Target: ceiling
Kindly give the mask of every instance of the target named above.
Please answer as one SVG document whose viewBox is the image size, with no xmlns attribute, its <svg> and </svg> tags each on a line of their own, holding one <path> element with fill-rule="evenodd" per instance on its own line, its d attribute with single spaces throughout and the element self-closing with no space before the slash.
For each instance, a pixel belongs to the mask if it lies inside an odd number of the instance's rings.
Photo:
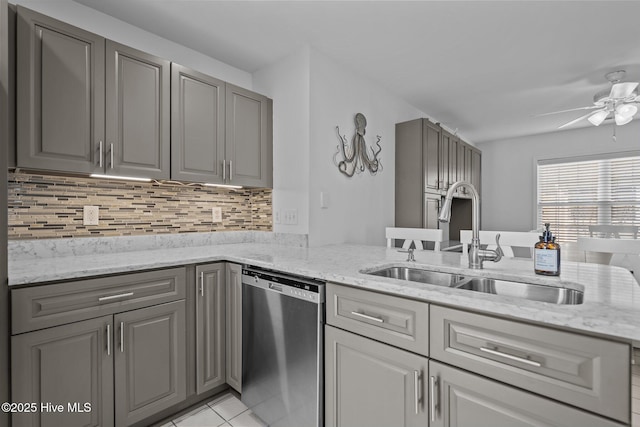
<svg viewBox="0 0 640 427">
<path fill-rule="evenodd" d="M 74 0 L 80 3 L 249 72 L 257 71 L 308 45 L 355 72 L 373 80 L 473 143 L 555 131 L 558 126 L 582 115 L 580 111 L 536 118 L 541 113 L 590 105 L 594 94 L 610 86 L 603 74 L 620 68 L 627 71 L 627 81 L 640 81 L 640 1 L 257 1 L 169 0 Z M 585 120 L 569 128 L 591 125 Z"/>
</svg>

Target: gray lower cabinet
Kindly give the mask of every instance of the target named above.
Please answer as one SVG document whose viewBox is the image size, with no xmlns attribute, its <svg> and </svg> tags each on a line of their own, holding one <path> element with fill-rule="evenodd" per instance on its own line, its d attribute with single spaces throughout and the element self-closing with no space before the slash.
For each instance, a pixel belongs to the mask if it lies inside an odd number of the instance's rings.
<svg viewBox="0 0 640 427">
<path fill-rule="evenodd" d="M 226 299 L 225 276 L 225 263 L 212 264 L 196 266 L 197 289 L 196 302 L 196 393 L 200 394 L 210 390 L 226 382 L 225 366 L 225 303 Z"/>
<path fill-rule="evenodd" d="M 115 369 L 115 400 L 116 426 L 127 426 L 142 420 L 160 411 L 183 401 L 186 397 L 185 312 L 185 301 L 182 300 L 118 314 L 114 319 L 117 335 L 114 361 Z"/>
<path fill-rule="evenodd" d="M 233 388 L 240 393 L 242 392 L 242 269 L 241 265 L 231 263 L 227 263 L 226 266 L 226 382 Z"/>
<path fill-rule="evenodd" d="M 22 168 L 85 173 L 100 172 L 99 145 L 104 138 L 105 66 L 105 39 L 99 36 L 17 5 L 17 165 Z"/>
<path fill-rule="evenodd" d="M 428 359 L 327 325 L 325 329 L 325 427 L 381 427 L 428 426 L 429 422 L 425 381 L 428 376 Z"/>
<path fill-rule="evenodd" d="M 433 361 L 429 361 L 429 380 L 432 393 L 429 402 L 432 412 L 430 427 L 568 427 L 611 427 L 624 425 L 612 421 L 497 382 Z"/>
<path fill-rule="evenodd" d="M 226 88 L 225 148 L 225 158 L 227 162 L 226 184 L 256 187 L 272 187 L 272 170 L 272 100 L 264 96 L 227 83 Z"/>
<path fill-rule="evenodd" d="M 172 94 L 171 111 L 171 179 L 210 183 L 222 183 L 226 177 L 223 173 L 225 158 L 225 82 L 172 62 L 171 67 L 171 90 Z"/>
<path fill-rule="evenodd" d="M 13 427 L 80 427 L 89 426 L 112 427 L 114 423 L 113 397 L 114 389 L 114 372 L 113 357 L 115 350 L 113 343 L 113 316 L 109 315 L 97 318 L 14 336 L 11 340 L 12 362 L 12 402 L 33 402 L 37 404 L 36 410 L 30 413 L 14 413 L 12 419 Z M 48 402 L 55 405 L 63 405 L 63 411 L 52 412 L 41 409 L 41 404 Z M 70 403 L 78 411 L 69 411 Z M 90 408 L 84 407 L 85 403 L 89 404 Z"/>
</svg>

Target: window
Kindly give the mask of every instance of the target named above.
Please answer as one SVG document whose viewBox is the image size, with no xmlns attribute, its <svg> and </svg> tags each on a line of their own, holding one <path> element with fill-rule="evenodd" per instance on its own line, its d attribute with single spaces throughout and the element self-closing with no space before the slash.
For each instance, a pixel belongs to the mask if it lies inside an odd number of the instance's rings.
<svg viewBox="0 0 640 427">
<path fill-rule="evenodd" d="M 589 236 L 589 225 L 640 225 L 640 152 L 618 153 L 595 157 L 538 161 L 537 171 L 537 193 L 538 227 L 547 222 L 551 223 L 551 229 L 560 241 L 576 241 L 578 236 Z"/>
</svg>

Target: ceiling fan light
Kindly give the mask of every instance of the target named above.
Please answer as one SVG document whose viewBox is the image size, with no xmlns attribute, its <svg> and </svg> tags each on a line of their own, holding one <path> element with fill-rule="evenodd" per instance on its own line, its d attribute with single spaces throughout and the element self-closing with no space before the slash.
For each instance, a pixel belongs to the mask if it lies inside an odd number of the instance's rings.
<svg viewBox="0 0 640 427">
<path fill-rule="evenodd" d="M 633 117 L 632 115 L 627 117 L 623 117 L 622 115 L 616 113 L 615 116 L 615 121 L 618 126 L 624 125 L 632 121 Z"/>
<path fill-rule="evenodd" d="M 599 126 L 606 118 L 609 114 L 609 112 L 605 110 L 600 110 L 595 112 L 588 117 L 588 121 L 594 125 L 595 126 Z"/>
<path fill-rule="evenodd" d="M 631 118 L 636 114 L 638 110 L 637 106 L 636 106 L 632 104 L 621 104 L 616 107 L 616 117 L 619 115 L 623 119 Z"/>
</svg>

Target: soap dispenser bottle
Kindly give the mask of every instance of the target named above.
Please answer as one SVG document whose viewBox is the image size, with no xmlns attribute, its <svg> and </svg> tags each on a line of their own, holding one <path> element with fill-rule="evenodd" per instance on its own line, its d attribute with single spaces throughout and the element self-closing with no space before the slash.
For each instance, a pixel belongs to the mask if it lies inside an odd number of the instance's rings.
<svg viewBox="0 0 640 427">
<path fill-rule="evenodd" d="M 560 272 L 560 263 L 561 259 L 560 254 L 560 245 L 555 241 L 556 239 L 550 231 L 550 223 L 545 223 L 545 230 L 534 247 L 534 269 L 536 274 L 555 276 L 559 276 Z"/>
</svg>

